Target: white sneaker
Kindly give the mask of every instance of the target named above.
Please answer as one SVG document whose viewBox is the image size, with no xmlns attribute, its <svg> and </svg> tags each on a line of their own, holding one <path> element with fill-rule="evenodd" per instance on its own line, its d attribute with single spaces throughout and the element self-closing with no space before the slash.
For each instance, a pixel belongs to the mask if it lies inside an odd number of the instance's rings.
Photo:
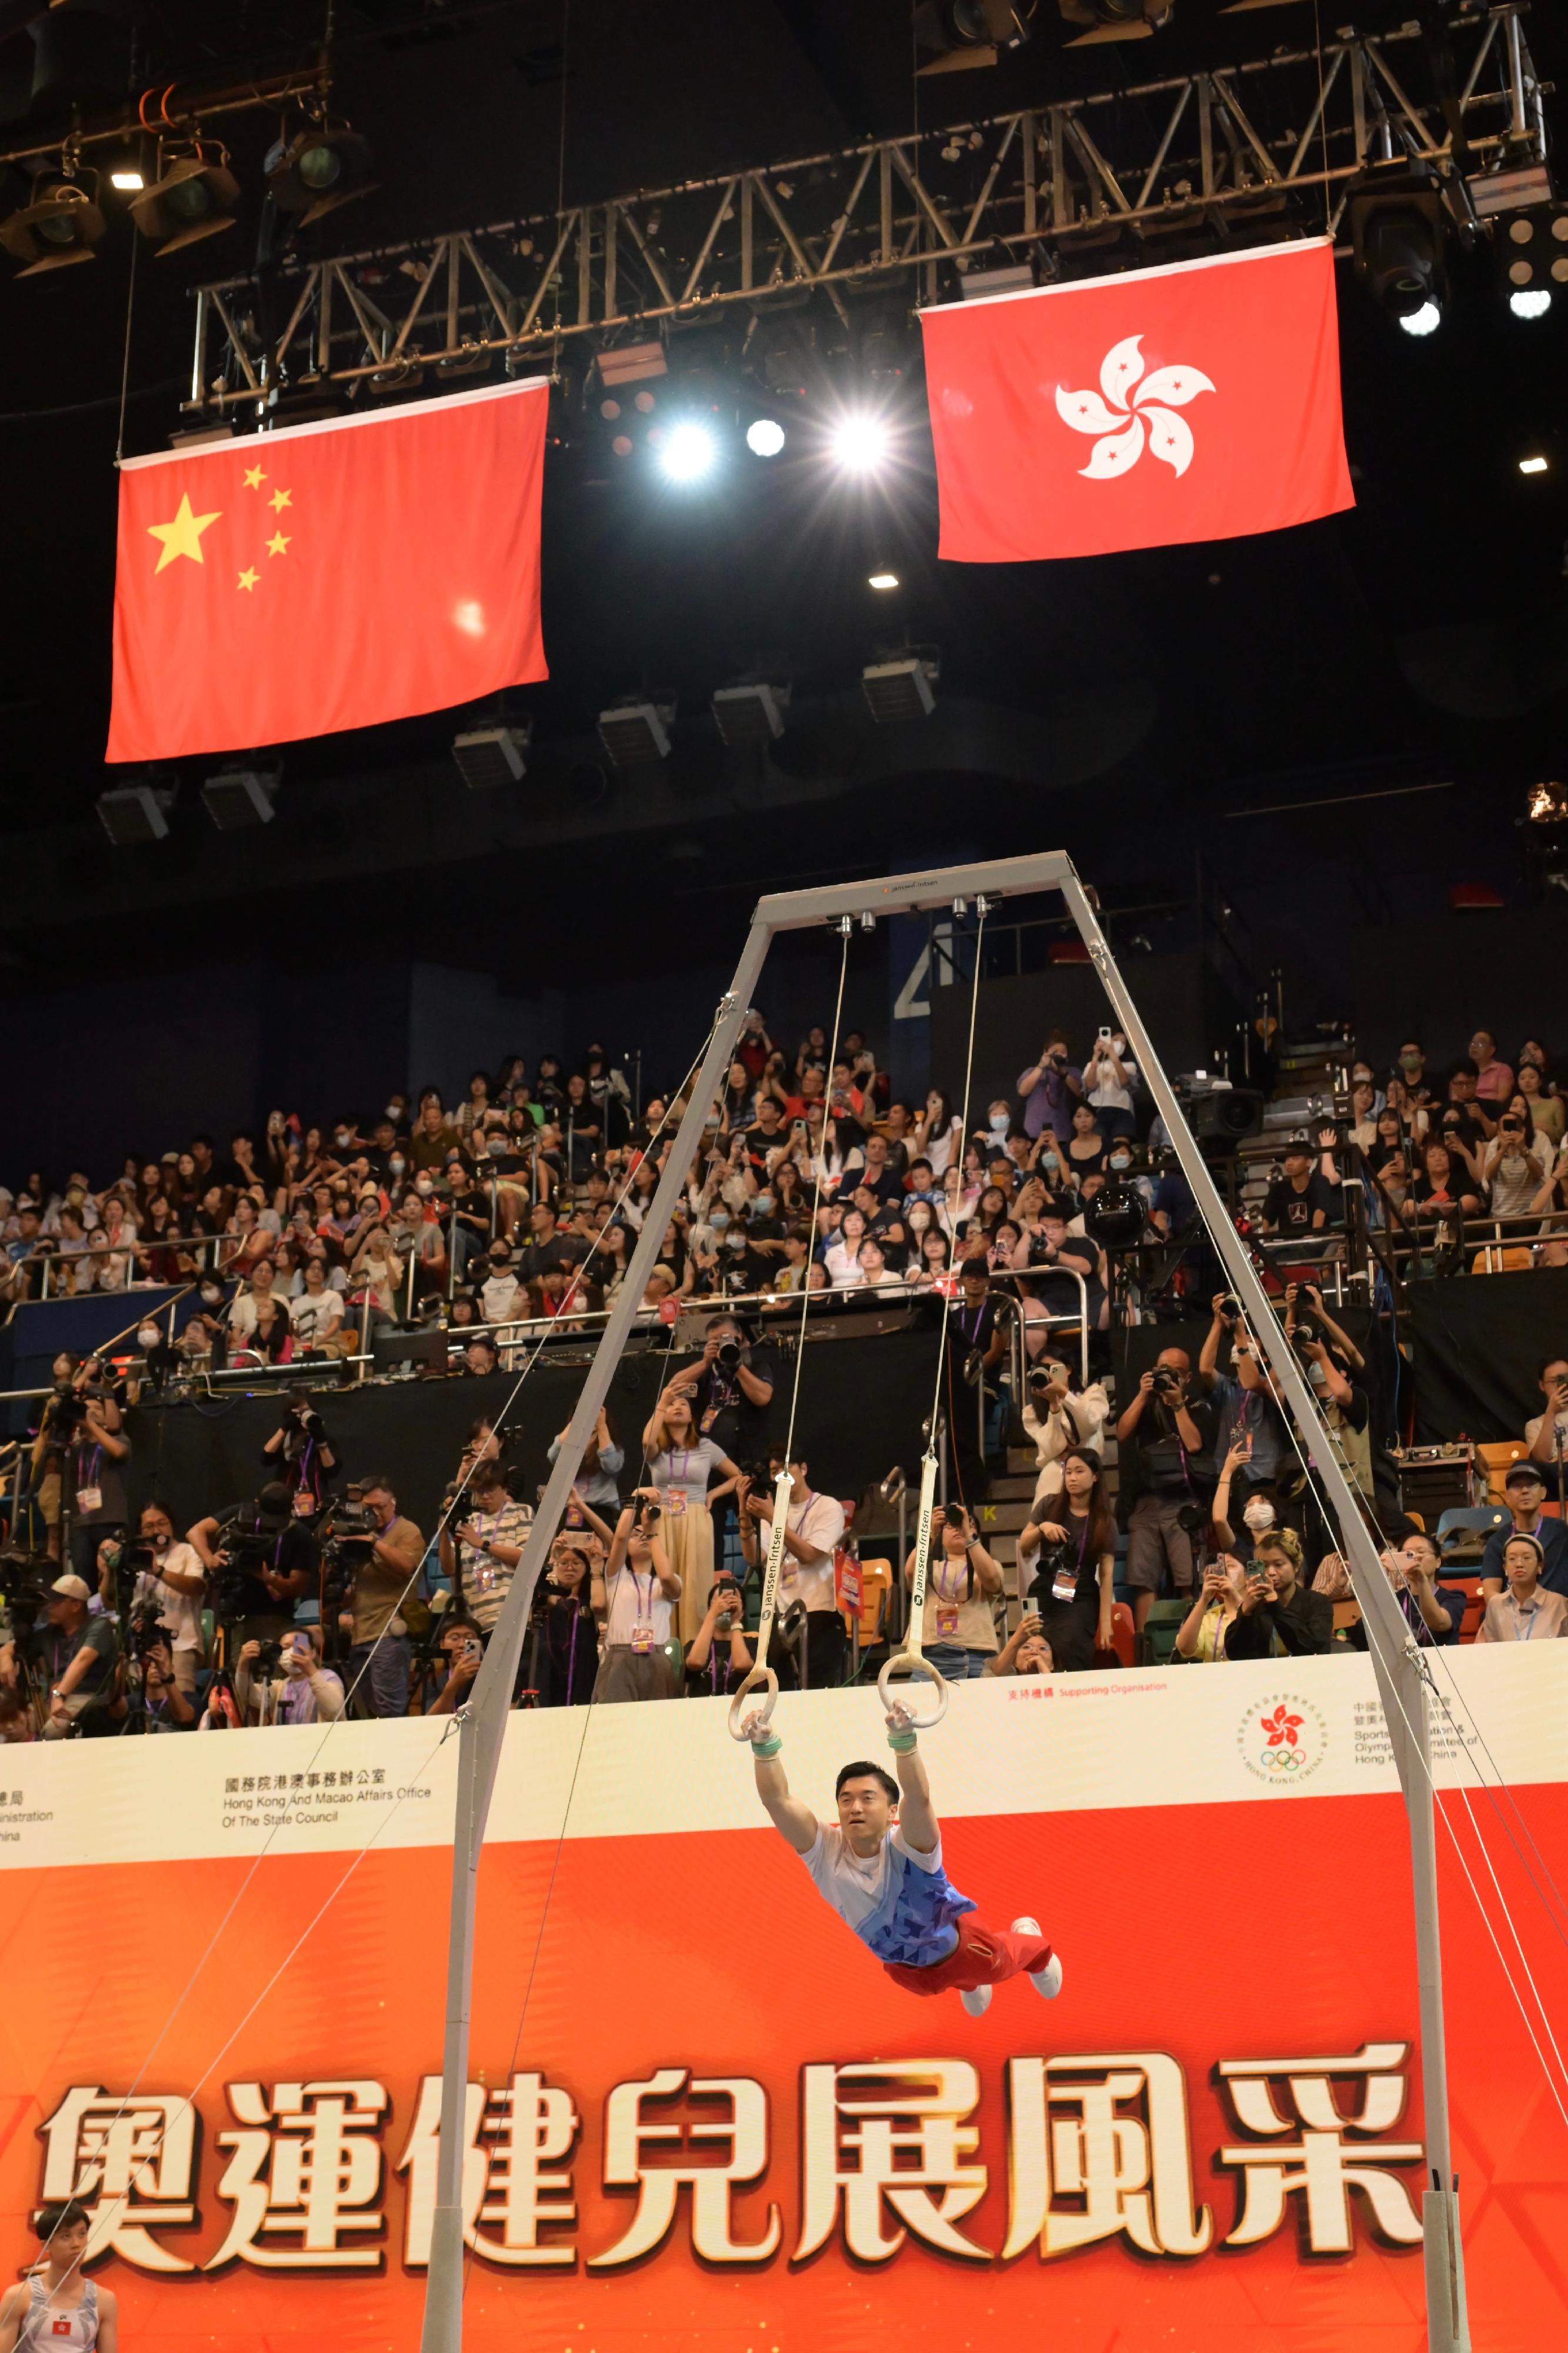
<svg viewBox="0 0 1568 2353">
<path fill-rule="evenodd" d="M 1053 1999 L 1059 1993 L 1063 1981 L 1063 1969 L 1059 1955 L 1054 1952 L 1044 1968 L 1029 1974 L 1029 1980 L 1043 1999 Z M 1011 1925 L 1014 1933 L 1037 1936 L 1042 1933 L 1038 1922 L 1026 1915 L 1015 1920 Z"/>
<path fill-rule="evenodd" d="M 983 2016 L 991 2005 L 994 1989 L 989 1983 L 974 1989 L 961 1990 L 961 2001 L 967 2013 L 973 2017 Z"/>
</svg>

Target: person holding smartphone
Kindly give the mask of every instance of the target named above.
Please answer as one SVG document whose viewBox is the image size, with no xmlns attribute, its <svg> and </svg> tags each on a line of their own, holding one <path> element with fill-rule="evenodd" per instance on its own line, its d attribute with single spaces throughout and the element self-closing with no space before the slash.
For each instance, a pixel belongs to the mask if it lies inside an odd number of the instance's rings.
<svg viewBox="0 0 1568 2353">
<path fill-rule="evenodd" d="M 930 1558 L 921 1640 L 925 1656 L 948 1681 L 981 1675 L 998 1649 L 994 1604 L 1005 1590 L 1004 1570 L 982 1544 L 973 1517 L 961 1504 L 934 1506 L 931 1516 L 932 1548 Z M 904 1565 L 905 1584 L 912 1588 L 916 1556 L 911 1549 Z"/>
<path fill-rule="evenodd" d="M 1104 1138 L 1132 1137 L 1137 1134 L 1132 1092 L 1138 1082 L 1137 1067 L 1123 1032 L 1101 1024 L 1084 1072 L 1085 1097 L 1096 1113 L 1096 1125 Z"/>
<path fill-rule="evenodd" d="M 1205 1566 L 1199 1591 L 1174 1640 L 1174 1654 L 1184 1661 L 1207 1663 L 1223 1662 L 1226 1656 L 1226 1641 L 1228 1630 L 1238 1614 L 1247 1582 L 1247 1567 L 1228 1549 Z"/>
</svg>

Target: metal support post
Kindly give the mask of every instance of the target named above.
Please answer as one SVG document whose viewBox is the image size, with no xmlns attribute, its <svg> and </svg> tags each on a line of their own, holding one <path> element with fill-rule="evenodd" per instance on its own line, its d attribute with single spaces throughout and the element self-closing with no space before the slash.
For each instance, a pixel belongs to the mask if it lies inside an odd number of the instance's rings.
<svg viewBox="0 0 1568 2353">
<path fill-rule="evenodd" d="M 1458 2205 L 1452 2165 L 1426 1672 L 1295 1355 L 1223 1202 L 1077 874 L 1068 869 L 1060 886 L 1108 997 L 1123 1024 L 1226 1273 L 1306 1443 L 1340 1528 L 1340 1548 L 1364 1620 L 1409 1821 L 1417 1959 L 1424 2118 L 1429 2188 L 1423 2203 L 1426 2227 L 1427 2338 L 1430 2353 L 1470 2353 Z"/>
<path fill-rule="evenodd" d="M 767 950 L 772 927 L 755 919 L 729 992 L 724 999 L 622 1285 L 586 1377 L 463 1716 L 454 1837 L 447 2018 L 437 2199 L 419 2353 L 460 2353 L 462 2338 L 464 2132 L 475 1914 L 474 1894 L 479 1858 L 534 1591 L 662 1243 L 664 1235 L 700 1142 L 709 1106 L 717 1094 Z"/>
</svg>

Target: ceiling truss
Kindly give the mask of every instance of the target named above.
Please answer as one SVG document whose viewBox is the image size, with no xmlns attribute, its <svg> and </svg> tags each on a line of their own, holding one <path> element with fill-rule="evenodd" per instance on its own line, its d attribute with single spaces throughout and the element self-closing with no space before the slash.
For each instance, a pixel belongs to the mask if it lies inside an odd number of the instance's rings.
<svg viewBox="0 0 1568 2353">
<path fill-rule="evenodd" d="M 1418 27 L 1331 43 L 1083 99 L 356 254 L 286 266 L 265 283 L 243 276 L 198 288 L 188 415 L 270 408 L 280 395 L 329 385 L 377 394 L 486 371 L 501 357 L 520 375 L 550 367 L 572 346 L 584 352 L 679 331 L 748 306 L 756 312 L 821 299 L 847 324 L 853 305 L 877 296 L 912 304 L 952 298 L 962 272 L 1046 254 L 1046 269 L 1137 266 L 1212 248 L 1215 237 L 1338 231 L 1349 179 L 1368 163 L 1406 153 L 1439 171 L 1457 224 L 1475 223 L 1469 189 L 1479 175 L 1546 161 L 1545 97 L 1526 43 L 1521 0 L 1506 0 L 1453 30 L 1454 88 L 1445 100 Z"/>
</svg>

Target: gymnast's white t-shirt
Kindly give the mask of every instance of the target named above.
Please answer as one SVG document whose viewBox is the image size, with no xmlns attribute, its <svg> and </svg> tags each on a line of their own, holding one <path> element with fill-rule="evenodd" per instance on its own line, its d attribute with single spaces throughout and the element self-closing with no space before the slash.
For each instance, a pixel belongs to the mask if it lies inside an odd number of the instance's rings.
<svg viewBox="0 0 1568 2353">
<path fill-rule="evenodd" d="M 823 1897 L 883 1962 L 916 1967 L 933 1965 L 949 1957 L 958 1944 L 956 1919 L 976 1906 L 952 1888 L 942 1869 L 941 1841 L 930 1854 L 910 1849 L 898 1827 L 886 1833 L 879 1851 L 869 1857 L 857 1855 L 839 1825 L 818 1822 L 816 1839 L 802 1859 Z"/>
</svg>

